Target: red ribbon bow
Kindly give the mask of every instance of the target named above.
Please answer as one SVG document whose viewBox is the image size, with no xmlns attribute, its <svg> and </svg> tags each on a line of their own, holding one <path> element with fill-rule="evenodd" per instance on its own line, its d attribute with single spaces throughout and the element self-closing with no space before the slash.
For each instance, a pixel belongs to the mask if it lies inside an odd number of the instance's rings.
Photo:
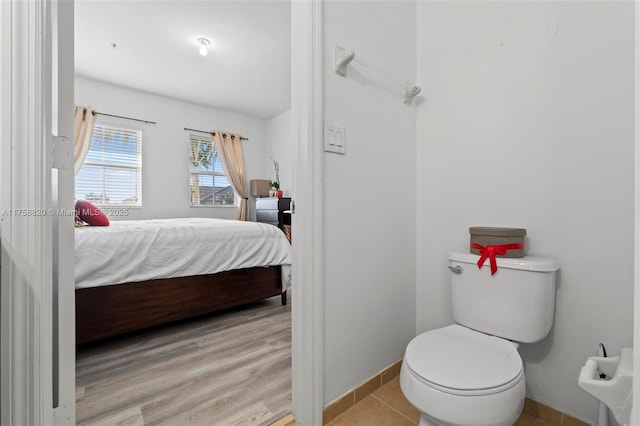
<svg viewBox="0 0 640 426">
<path fill-rule="evenodd" d="M 496 255 L 504 255 L 508 250 L 519 249 L 523 249 L 524 245 L 520 243 L 509 244 L 501 245 L 490 245 L 486 247 L 476 243 L 472 243 L 469 245 L 473 248 L 480 250 L 480 258 L 477 263 L 478 267 L 481 268 L 488 257 L 490 261 L 491 275 L 494 275 L 497 271 L 497 266 Z"/>
</svg>

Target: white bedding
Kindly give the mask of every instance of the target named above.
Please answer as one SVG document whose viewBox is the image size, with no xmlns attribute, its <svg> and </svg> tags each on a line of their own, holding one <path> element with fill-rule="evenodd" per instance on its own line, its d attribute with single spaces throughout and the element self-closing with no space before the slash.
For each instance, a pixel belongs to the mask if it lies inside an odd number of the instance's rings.
<svg viewBox="0 0 640 426">
<path fill-rule="evenodd" d="M 113 221 L 108 227 L 88 226 L 75 228 L 75 270 L 76 288 L 84 288 L 154 279 L 207 274 L 250 267 L 282 265 L 283 289 L 290 288 L 291 246 L 281 230 L 270 224 L 206 218 Z"/>
</svg>

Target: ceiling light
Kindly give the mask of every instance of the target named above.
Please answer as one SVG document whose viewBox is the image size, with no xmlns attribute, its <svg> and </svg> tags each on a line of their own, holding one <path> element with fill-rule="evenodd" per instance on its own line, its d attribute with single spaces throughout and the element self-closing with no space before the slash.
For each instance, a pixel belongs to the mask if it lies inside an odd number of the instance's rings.
<svg viewBox="0 0 640 426">
<path fill-rule="evenodd" d="M 207 55 L 208 51 L 207 47 L 211 44 L 209 40 L 205 38 L 198 38 L 197 41 L 199 46 L 199 52 L 202 56 L 206 56 Z"/>
</svg>

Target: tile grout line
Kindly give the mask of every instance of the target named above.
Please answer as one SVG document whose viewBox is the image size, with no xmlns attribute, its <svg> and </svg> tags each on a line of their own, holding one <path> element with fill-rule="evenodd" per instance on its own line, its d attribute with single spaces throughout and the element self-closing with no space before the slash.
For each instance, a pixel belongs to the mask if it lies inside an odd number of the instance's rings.
<svg viewBox="0 0 640 426">
<path fill-rule="evenodd" d="M 385 405 L 390 408 L 397 413 L 408 420 L 412 423 L 418 425 L 418 423 L 416 423 L 410 418 L 403 413 L 399 411 L 372 393 L 370 395 L 374 397 L 376 399 L 381 402 Z"/>
</svg>

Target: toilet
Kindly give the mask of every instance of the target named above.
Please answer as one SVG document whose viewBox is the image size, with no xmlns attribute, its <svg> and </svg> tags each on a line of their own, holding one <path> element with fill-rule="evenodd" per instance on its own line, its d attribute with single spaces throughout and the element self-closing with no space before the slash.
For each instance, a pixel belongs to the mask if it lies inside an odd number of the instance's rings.
<svg viewBox="0 0 640 426">
<path fill-rule="evenodd" d="M 559 265 L 555 260 L 535 257 L 497 258 L 498 272 L 492 276 L 488 264 L 479 269 L 476 263 L 480 256 L 463 252 L 451 252 L 449 256 L 449 278 L 453 316 L 456 324 L 425 332 L 415 337 L 407 346 L 400 373 L 400 383 L 403 394 L 421 413 L 419 426 L 494 426 L 513 425 L 522 413 L 525 395 L 525 378 L 522 360 L 518 352 L 519 343 L 532 343 L 540 341 L 548 334 L 553 322 L 555 299 L 555 278 Z"/>
</svg>

